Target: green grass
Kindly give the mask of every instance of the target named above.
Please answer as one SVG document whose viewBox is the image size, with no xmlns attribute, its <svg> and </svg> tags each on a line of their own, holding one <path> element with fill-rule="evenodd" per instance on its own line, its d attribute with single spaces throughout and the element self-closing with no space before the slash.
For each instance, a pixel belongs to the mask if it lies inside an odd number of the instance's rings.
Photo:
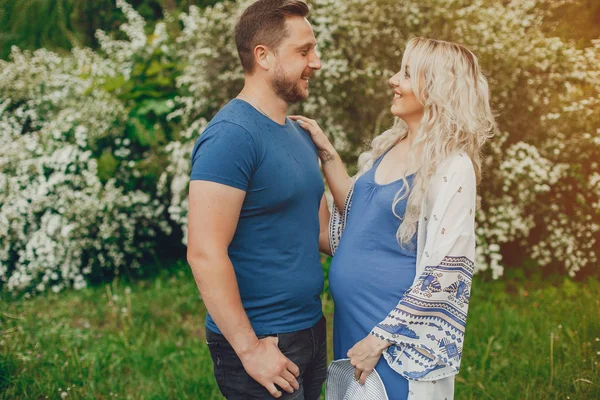
<svg viewBox="0 0 600 400">
<path fill-rule="evenodd" d="M 77 292 L 50 294 L 27 300 L 9 300 L 4 293 L 0 305 L 0 399 L 58 399 L 64 391 L 69 399 L 221 399 L 212 375 L 212 365 L 204 340 L 204 309 L 189 269 L 182 264 L 153 279 L 129 284 L 122 280 Z M 456 399 L 600 399 L 600 284 L 592 280 L 580 284 L 567 280 L 555 287 L 543 283 L 515 284 L 508 282 L 485 282 L 477 277 L 474 286 L 461 374 L 457 377 Z M 332 302 L 325 301 L 331 340 Z"/>
</svg>

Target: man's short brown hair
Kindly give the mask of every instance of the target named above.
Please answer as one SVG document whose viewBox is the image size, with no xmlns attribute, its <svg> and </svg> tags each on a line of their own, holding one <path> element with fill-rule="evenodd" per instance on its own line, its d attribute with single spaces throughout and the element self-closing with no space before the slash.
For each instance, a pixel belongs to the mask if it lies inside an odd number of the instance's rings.
<svg viewBox="0 0 600 400">
<path fill-rule="evenodd" d="M 258 0 L 247 8 L 243 13 L 236 25 L 235 30 L 235 38 L 237 50 L 244 70 L 248 73 L 254 72 L 254 56 L 253 51 L 256 46 L 260 44 L 264 45 L 275 51 L 288 34 L 285 24 L 286 17 L 293 16 L 307 17 L 309 9 L 306 3 L 302 0 Z"/>
</svg>

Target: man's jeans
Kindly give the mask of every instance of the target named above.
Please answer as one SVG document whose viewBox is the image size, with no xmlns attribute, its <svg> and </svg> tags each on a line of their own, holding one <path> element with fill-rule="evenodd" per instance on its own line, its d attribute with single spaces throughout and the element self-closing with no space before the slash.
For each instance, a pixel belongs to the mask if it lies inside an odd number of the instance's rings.
<svg viewBox="0 0 600 400">
<path fill-rule="evenodd" d="M 297 379 L 300 386 L 293 394 L 289 394 L 279 388 L 284 395 L 279 399 L 292 400 L 316 400 L 320 398 L 321 388 L 327 373 L 326 326 L 326 322 L 324 316 L 314 327 L 295 332 L 272 335 L 278 337 L 278 346 L 282 353 L 299 367 L 300 375 Z M 265 388 L 249 376 L 244 369 L 242 363 L 225 337 L 207 329 L 206 334 L 207 343 L 213 360 L 215 378 L 222 393 L 228 400 L 272 400 L 273 398 Z M 258 336 L 263 339 L 266 336 Z"/>
</svg>

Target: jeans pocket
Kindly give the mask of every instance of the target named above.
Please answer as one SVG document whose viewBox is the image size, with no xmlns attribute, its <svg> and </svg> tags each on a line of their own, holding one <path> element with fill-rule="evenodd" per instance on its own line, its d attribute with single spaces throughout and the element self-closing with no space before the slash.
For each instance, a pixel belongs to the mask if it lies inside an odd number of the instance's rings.
<svg viewBox="0 0 600 400">
<path fill-rule="evenodd" d="M 273 337 L 277 339 L 277 344 L 280 351 L 281 351 L 280 342 L 280 335 L 278 334 L 264 334 L 262 335 L 257 335 L 257 338 L 260 340 L 269 337 Z"/>
<path fill-rule="evenodd" d="M 218 342 L 211 342 L 207 341 L 206 343 L 208 347 L 211 357 L 213 362 L 216 367 L 221 365 L 221 360 L 220 347 Z"/>
<path fill-rule="evenodd" d="M 263 339 L 267 337 L 277 337 L 280 335 L 276 334 L 265 334 L 261 335 L 257 335 L 258 340 Z"/>
<path fill-rule="evenodd" d="M 225 372 L 223 366 L 223 361 L 221 349 L 219 342 L 210 342 L 206 342 L 213 362 L 213 366 L 215 379 L 223 395 L 226 396 L 224 389 L 225 376 Z"/>
</svg>

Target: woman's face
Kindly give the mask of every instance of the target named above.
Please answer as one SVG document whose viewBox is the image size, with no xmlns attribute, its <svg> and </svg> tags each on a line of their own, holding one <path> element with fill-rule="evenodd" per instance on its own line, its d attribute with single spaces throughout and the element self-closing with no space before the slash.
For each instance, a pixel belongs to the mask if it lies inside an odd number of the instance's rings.
<svg viewBox="0 0 600 400">
<path fill-rule="evenodd" d="M 407 64 L 403 69 L 389 79 L 389 83 L 393 90 L 394 94 L 391 109 L 392 114 L 402 119 L 407 123 L 420 121 L 423 115 L 424 110 L 423 106 L 417 99 L 412 87 L 410 79 L 410 72 L 409 67 Z"/>
</svg>

